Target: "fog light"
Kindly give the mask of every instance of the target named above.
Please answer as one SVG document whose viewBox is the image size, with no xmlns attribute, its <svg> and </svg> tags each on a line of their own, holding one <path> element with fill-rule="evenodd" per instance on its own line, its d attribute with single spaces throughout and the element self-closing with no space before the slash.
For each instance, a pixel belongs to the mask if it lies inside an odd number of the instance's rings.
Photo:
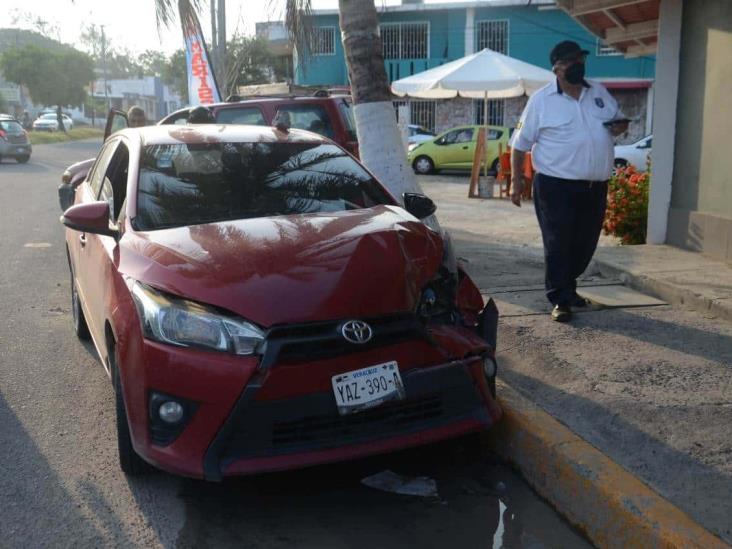
<svg viewBox="0 0 732 549">
<path fill-rule="evenodd" d="M 159 408 L 159 417 L 167 423 L 172 424 L 178 423 L 183 418 L 184 410 L 180 403 L 172 401 L 165 401 Z"/>
<path fill-rule="evenodd" d="M 491 378 L 495 377 L 496 373 L 496 364 L 493 359 L 489 357 L 485 357 L 483 360 L 483 366 L 484 372 L 487 378 Z"/>
</svg>

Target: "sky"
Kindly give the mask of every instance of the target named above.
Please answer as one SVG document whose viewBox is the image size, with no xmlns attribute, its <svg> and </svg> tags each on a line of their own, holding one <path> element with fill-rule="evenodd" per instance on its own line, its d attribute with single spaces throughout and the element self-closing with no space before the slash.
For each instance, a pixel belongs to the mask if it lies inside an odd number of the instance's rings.
<svg viewBox="0 0 732 549">
<path fill-rule="evenodd" d="M 32 20 L 40 17 L 58 30 L 58 36 L 51 34 L 63 42 L 79 46 L 79 30 L 90 24 L 104 25 L 106 35 L 112 47 L 129 50 L 133 53 L 139 53 L 148 49 L 159 50 L 168 55 L 183 46 L 182 33 L 178 25 L 165 28 L 159 33 L 156 26 L 153 0 L 1 0 L 0 28 L 33 28 Z M 283 0 L 226 0 L 227 20 L 227 34 L 231 35 L 238 31 L 249 35 L 253 34 L 256 22 L 282 19 Z M 312 0 L 313 9 L 337 9 L 337 0 Z M 208 40 L 210 28 L 208 9 L 205 8 L 201 23 Z M 399 0 L 377 0 L 378 4 L 399 4 Z M 426 0 L 426 3 L 460 1 L 456 0 Z"/>
</svg>

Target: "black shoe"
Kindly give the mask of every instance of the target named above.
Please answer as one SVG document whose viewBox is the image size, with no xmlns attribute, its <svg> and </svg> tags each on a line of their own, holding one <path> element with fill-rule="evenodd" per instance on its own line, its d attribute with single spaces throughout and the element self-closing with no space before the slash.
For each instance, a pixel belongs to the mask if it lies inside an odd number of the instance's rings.
<svg viewBox="0 0 732 549">
<path fill-rule="evenodd" d="M 586 307 L 589 305 L 589 301 L 581 296 L 575 293 L 571 301 L 570 302 L 571 307 L 582 308 Z"/>
<path fill-rule="evenodd" d="M 567 305 L 556 305 L 551 312 L 551 316 L 552 320 L 559 322 L 568 322 L 572 317 L 572 313 L 570 307 Z"/>
</svg>

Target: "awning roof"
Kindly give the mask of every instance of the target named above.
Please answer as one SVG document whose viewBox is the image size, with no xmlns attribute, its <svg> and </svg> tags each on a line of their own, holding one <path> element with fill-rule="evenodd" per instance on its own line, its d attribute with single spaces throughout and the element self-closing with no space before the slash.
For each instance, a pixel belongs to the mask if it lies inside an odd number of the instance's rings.
<svg viewBox="0 0 732 549">
<path fill-rule="evenodd" d="M 628 56 L 635 56 L 655 54 L 657 45 L 658 33 L 658 23 L 660 0 L 556 0 L 558 6 L 571 16 L 590 32 L 599 37 L 608 45 L 620 50 Z"/>
</svg>

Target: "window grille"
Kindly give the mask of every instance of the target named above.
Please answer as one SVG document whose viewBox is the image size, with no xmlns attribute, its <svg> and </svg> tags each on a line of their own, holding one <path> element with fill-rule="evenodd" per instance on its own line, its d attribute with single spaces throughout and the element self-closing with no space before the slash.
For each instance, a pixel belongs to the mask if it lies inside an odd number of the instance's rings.
<svg viewBox="0 0 732 549">
<path fill-rule="evenodd" d="M 488 124 L 490 125 L 503 126 L 505 118 L 505 99 L 499 99 L 497 100 L 488 100 Z M 484 110 L 484 100 L 474 100 L 475 124 L 484 125 L 484 120 L 483 116 Z"/>
<path fill-rule="evenodd" d="M 335 55 L 335 27 L 319 27 L 314 29 L 313 51 L 312 52 L 313 55 Z"/>
<path fill-rule="evenodd" d="M 611 46 L 604 44 L 602 40 L 598 38 L 596 45 L 596 56 L 612 56 L 623 55 L 620 51 Z"/>
<path fill-rule="evenodd" d="M 435 123 L 436 101 L 421 101 L 413 100 L 411 101 L 394 101 L 393 104 L 398 122 L 398 108 L 405 105 L 409 106 L 410 112 L 410 123 L 421 126 L 431 131 L 435 132 Z"/>
<path fill-rule="evenodd" d="M 425 59 L 429 57 L 429 24 L 426 22 L 418 23 L 385 23 L 380 25 L 380 32 L 382 40 L 383 52 L 384 59 Z"/>
<path fill-rule="evenodd" d="M 508 20 L 487 20 L 478 22 L 477 31 L 477 43 L 478 51 L 487 48 L 503 54 L 508 55 L 509 51 L 509 24 Z"/>
</svg>

